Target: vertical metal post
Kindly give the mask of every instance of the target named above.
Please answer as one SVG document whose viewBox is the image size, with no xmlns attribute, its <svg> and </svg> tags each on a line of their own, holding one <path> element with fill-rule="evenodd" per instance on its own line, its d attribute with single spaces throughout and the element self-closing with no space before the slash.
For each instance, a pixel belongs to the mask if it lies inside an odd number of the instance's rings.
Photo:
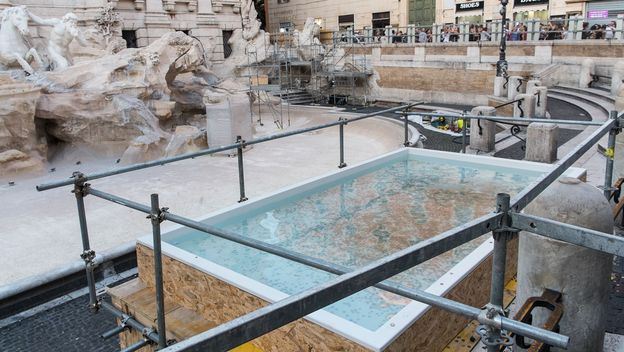
<svg viewBox="0 0 624 352">
<path fill-rule="evenodd" d="M 161 210 L 159 206 L 159 201 L 158 194 L 151 194 L 151 213 L 149 217 L 151 219 L 153 235 L 153 244 L 154 266 L 157 313 L 158 343 L 159 350 L 166 347 L 166 333 L 165 322 L 164 297 L 162 267 L 161 237 L 160 224 L 163 220 L 162 213 L 165 209 Z"/>
<path fill-rule="evenodd" d="M 404 144 L 402 144 L 406 147 L 410 147 L 409 138 L 408 118 L 407 111 L 405 111 L 403 112 L 404 124 Z"/>
<path fill-rule="evenodd" d="M 340 117 L 339 120 L 344 122 L 339 125 L 339 129 L 340 153 L 340 159 L 339 168 L 343 168 L 347 166 L 347 165 L 344 161 L 344 127 L 346 124 L 346 118 Z"/>
<path fill-rule="evenodd" d="M 467 132 L 467 122 L 465 118 L 465 114 L 463 112 L 462 114 L 462 153 L 465 154 L 466 152 L 466 148 L 467 142 L 466 144 Z"/>
<path fill-rule="evenodd" d="M 96 254 L 90 247 L 86 216 L 84 202 L 84 198 L 87 194 L 87 188 L 89 185 L 85 183 L 86 181 L 85 175 L 79 172 L 74 172 L 72 176 L 74 179 L 74 189 L 72 192 L 75 194 L 80 227 L 83 250 L 80 256 L 85 261 L 85 268 L 89 293 L 89 309 L 95 312 L 99 309 L 99 304 L 97 300 L 95 284 L 94 271 L 95 266 L 94 261 Z"/>
<path fill-rule="evenodd" d="M 514 233 L 509 231 L 509 218 L 508 213 L 510 209 L 510 194 L 500 193 L 497 196 L 497 208 L 499 213 L 506 214 L 501 220 L 499 228 L 493 231 L 494 246 L 492 258 L 492 275 L 490 295 L 490 303 L 488 304 L 489 314 L 488 318 L 493 318 L 497 316 L 504 315 L 503 304 L 504 291 L 507 242 Z M 489 336 L 486 338 L 487 352 L 498 352 L 503 341 L 500 328 L 490 326 L 489 331 Z"/>
<path fill-rule="evenodd" d="M 238 167 L 239 176 L 239 180 L 240 198 L 238 202 L 240 203 L 249 200 L 245 195 L 244 173 L 243 156 L 243 149 L 245 145 L 245 141 L 243 140 L 241 136 L 237 136 L 236 143 L 240 144 L 237 149 Z"/>
<path fill-rule="evenodd" d="M 617 132 L 618 132 L 619 124 L 617 121 L 615 125 L 609 133 L 608 141 L 608 145 L 605 153 L 606 161 L 605 174 L 605 178 L 603 192 L 604 190 L 604 196 L 609 199 L 612 189 L 613 176 L 614 160 L 615 140 Z M 617 119 L 617 111 L 610 111 L 610 119 Z"/>
<path fill-rule="evenodd" d="M 502 17 L 501 28 L 501 35 L 499 47 L 499 59 L 496 64 L 496 76 L 508 78 L 508 64 L 506 60 L 506 33 L 507 21 L 506 16 L 508 0 L 500 0 L 501 6 L 500 13 Z"/>
</svg>

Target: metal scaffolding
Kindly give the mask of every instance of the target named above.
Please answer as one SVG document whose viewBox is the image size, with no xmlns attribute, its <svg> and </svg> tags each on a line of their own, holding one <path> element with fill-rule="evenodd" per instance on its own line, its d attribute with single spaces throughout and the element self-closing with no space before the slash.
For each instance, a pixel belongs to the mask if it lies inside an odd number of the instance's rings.
<svg viewBox="0 0 624 352">
<path fill-rule="evenodd" d="M 507 241 L 525 231 L 615 255 L 624 256 L 624 239 L 613 235 L 534 216 L 519 213 L 605 135 L 609 134 L 609 149 L 614 150 L 615 135 L 621 131 L 623 115 L 612 114 L 610 119 L 604 123 L 580 121 L 557 121 L 561 123 L 598 126 L 597 130 L 554 165 L 553 170 L 543 175 L 512 199 L 506 194 L 499 194 L 491 213 L 387 256 L 352 271 L 344 267 L 207 225 L 172 213 L 159 205 L 157 193 L 151 196 L 151 207 L 92 188 L 87 181 L 232 149 L 241 149 L 250 145 L 335 126 L 340 128 L 340 167 L 346 166 L 344 159 L 344 128 L 347 124 L 389 112 L 401 111 L 407 124 L 407 110 L 420 103 L 414 103 L 362 116 L 246 141 L 239 139 L 234 144 L 89 175 L 75 173 L 72 179 L 40 185 L 36 188 L 40 191 L 74 184 L 83 244 L 83 253 L 90 292 L 90 308 L 95 311 L 101 307 L 112 311 L 122 320 L 122 324 L 106 334 L 111 336 L 129 326 L 145 336 L 137 344 L 157 343 L 165 351 L 217 351 L 228 350 L 267 333 L 362 290 L 372 286 L 476 320 L 481 324 L 479 330 L 490 352 L 496 351 L 510 342 L 510 333 L 540 341 L 555 347 L 567 348 L 570 337 L 507 318 L 502 305 Z M 164 221 L 169 221 L 335 274 L 339 276 L 327 282 L 269 305 L 195 336 L 165 348 L 166 342 L 163 305 L 162 268 L 160 245 L 160 224 Z M 96 296 L 93 275 L 93 261 L 96 253 L 90 248 L 83 197 L 90 195 L 148 214 L 153 229 L 158 331 L 137 324 L 135 320 L 102 301 Z M 419 290 L 406 288 L 387 280 L 393 276 L 472 240 L 491 231 L 494 241 L 490 303 L 481 308 L 471 306 Z M 238 152 L 240 201 L 246 200 L 245 193 L 242 153 Z M 610 188 L 613 167 L 612 156 L 608 156 L 606 166 L 605 191 Z M 506 121 L 519 119 L 491 116 L 464 116 L 464 118 Z M 521 119 L 525 122 L 537 122 L 542 120 Z"/>
</svg>

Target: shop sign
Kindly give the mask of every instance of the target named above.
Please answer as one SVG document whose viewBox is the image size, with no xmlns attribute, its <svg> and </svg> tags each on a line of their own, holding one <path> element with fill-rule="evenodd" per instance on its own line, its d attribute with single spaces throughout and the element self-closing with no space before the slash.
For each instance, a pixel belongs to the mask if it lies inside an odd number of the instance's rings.
<svg viewBox="0 0 624 352">
<path fill-rule="evenodd" d="M 514 6 L 532 5 L 537 4 L 548 4 L 549 2 L 549 0 L 514 0 Z"/>
<path fill-rule="evenodd" d="M 456 3 L 456 12 L 465 11 L 469 11 L 483 9 L 484 7 L 484 1 L 478 1 L 474 2 Z"/>
<path fill-rule="evenodd" d="M 608 18 L 608 10 L 596 10 L 592 11 L 588 11 L 588 16 L 587 14 L 588 19 L 597 19 Z"/>
</svg>

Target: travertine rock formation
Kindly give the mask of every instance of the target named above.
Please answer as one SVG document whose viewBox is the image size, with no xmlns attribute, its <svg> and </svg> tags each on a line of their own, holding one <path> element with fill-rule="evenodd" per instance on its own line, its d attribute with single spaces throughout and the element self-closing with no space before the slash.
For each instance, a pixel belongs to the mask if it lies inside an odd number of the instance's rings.
<svg viewBox="0 0 624 352">
<path fill-rule="evenodd" d="M 20 171 L 42 169 L 42 159 L 46 152 L 46 145 L 44 141 L 40 141 L 35 123 L 35 112 L 36 102 L 39 96 L 39 88 L 29 84 L 18 82 L 3 74 L 0 78 L 0 175 L 5 175 Z"/>
<path fill-rule="evenodd" d="M 46 132 L 62 141 L 92 145 L 109 143 L 111 148 L 117 147 L 125 149 L 132 140 L 131 148 L 141 148 L 162 156 L 170 135 L 162 130 L 159 124 L 159 119 L 164 120 L 171 118 L 175 104 L 171 99 L 170 87 L 177 75 L 195 70 L 204 64 L 204 57 L 199 42 L 180 32 L 170 32 L 147 47 L 140 49 L 125 49 L 117 54 L 79 63 L 60 71 L 46 73 L 39 77 L 37 83 L 44 85 L 43 93 L 37 105 L 37 117 L 48 120 Z"/>
</svg>

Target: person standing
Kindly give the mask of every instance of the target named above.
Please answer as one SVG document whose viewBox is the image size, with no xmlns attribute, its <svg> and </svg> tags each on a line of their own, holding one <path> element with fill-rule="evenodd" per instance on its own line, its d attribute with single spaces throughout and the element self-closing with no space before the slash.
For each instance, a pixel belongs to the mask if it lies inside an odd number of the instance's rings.
<svg viewBox="0 0 624 352">
<path fill-rule="evenodd" d="M 487 41 L 487 42 L 491 41 L 491 36 L 487 29 L 487 28 L 484 24 L 481 28 L 480 35 L 480 41 L 483 41 L 481 42 Z"/>
<path fill-rule="evenodd" d="M 615 35 L 616 24 L 615 21 L 611 21 L 605 28 L 605 39 L 609 40 L 614 39 Z"/>
</svg>

